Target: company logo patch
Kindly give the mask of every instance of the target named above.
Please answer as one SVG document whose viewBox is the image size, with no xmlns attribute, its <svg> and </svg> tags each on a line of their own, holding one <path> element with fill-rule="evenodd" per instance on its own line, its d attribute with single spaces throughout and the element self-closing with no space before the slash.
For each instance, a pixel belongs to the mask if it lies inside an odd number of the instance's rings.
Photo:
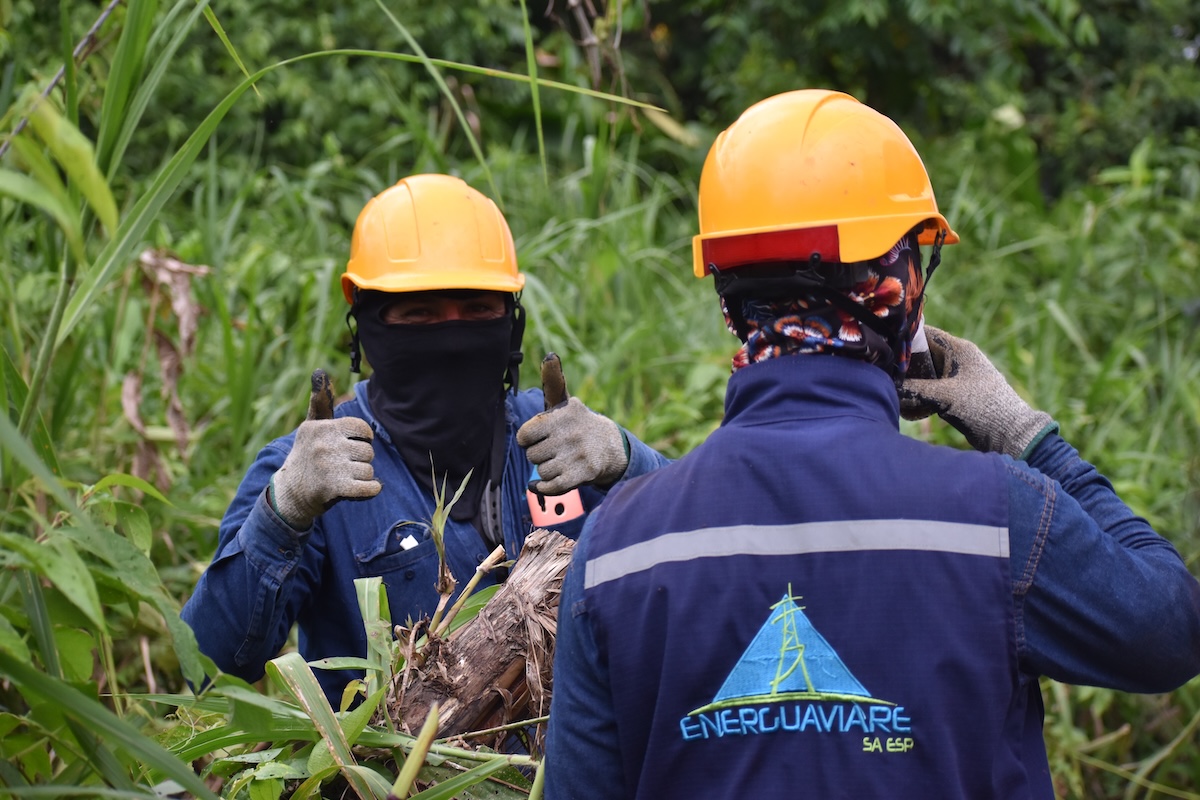
<svg viewBox="0 0 1200 800">
<path fill-rule="evenodd" d="M 906 752 L 912 749 L 911 722 L 902 705 L 872 696 L 807 617 L 789 588 L 781 600 L 770 607 L 769 615 L 709 704 L 693 710 L 679 721 L 684 741 L 734 736 L 810 731 L 820 734 L 862 734 L 864 752 Z"/>
</svg>

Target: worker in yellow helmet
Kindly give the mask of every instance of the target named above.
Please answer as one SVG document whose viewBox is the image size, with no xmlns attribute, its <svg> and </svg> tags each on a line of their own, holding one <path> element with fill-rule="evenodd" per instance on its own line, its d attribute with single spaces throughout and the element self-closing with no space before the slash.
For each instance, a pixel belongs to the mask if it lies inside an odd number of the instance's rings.
<svg viewBox="0 0 1200 800">
<path fill-rule="evenodd" d="M 1055 797 L 1045 747 L 1039 677 L 1137 692 L 1171 691 L 1200 672 L 1200 587 L 1172 545 L 1122 503 L 1110 484 L 1063 439 L 1051 417 L 1025 403 L 972 343 L 928 327 L 927 378 L 907 377 L 922 316 L 925 283 L 955 233 L 939 211 L 926 171 L 911 142 L 893 121 L 844 93 L 805 89 L 761 100 L 718 136 L 705 161 L 699 188 L 699 233 L 693 241 L 694 275 L 713 278 L 730 329 L 739 337 L 722 426 L 692 454 L 613 491 L 578 539 L 560 601 L 545 771 L 547 800 L 813 797 L 1004 800 Z M 900 414 L 939 414 L 964 434 L 974 450 L 934 446 L 900 433 Z"/>
<path fill-rule="evenodd" d="M 259 678 L 298 622 L 300 650 L 307 660 L 365 655 L 367 646 L 353 581 L 359 577 L 382 576 L 395 624 L 431 615 L 437 607 L 438 552 L 428 528 L 439 493 L 455 500 L 444 529 L 445 557 L 461 587 L 493 548 L 502 546 L 508 559 L 516 558 L 535 521 L 573 537 L 613 483 L 660 466 L 666 459 L 574 397 L 547 405 L 541 389 L 517 390 L 524 316 L 519 299 L 524 283 L 508 224 L 494 202 L 455 176 L 425 174 L 407 177 L 369 201 L 357 219 L 342 287 L 353 323 L 352 369 L 359 371 L 360 347 L 374 372 L 354 386 L 353 397 L 334 409 L 317 374 L 308 418 L 296 431 L 267 445 L 250 467 L 221 523 L 216 554 L 182 613 L 196 633 L 200 648 L 224 671 L 252 681 Z M 318 676 L 336 708 L 353 671 L 318 671 Z M 552 502 L 526 503 L 531 465 L 517 431 L 540 472 L 532 483 Z"/>
</svg>

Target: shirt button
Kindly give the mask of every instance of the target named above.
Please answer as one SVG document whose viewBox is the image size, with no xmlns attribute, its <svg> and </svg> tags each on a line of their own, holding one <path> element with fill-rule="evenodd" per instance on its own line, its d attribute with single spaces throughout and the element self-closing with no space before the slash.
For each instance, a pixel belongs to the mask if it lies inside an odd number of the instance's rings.
<svg viewBox="0 0 1200 800">
<path fill-rule="evenodd" d="M 283 551 L 283 556 L 288 560 L 293 559 L 294 555 L 294 551 L 290 550 Z"/>
<path fill-rule="evenodd" d="M 413 580 L 415 576 L 415 571 L 410 569 L 405 572 L 405 578 L 408 580 Z"/>
</svg>

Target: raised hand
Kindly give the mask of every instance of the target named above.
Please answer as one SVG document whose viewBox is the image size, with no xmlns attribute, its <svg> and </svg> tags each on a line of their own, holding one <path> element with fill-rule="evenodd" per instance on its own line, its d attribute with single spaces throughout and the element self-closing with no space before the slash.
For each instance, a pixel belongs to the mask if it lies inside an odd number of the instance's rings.
<svg viewBox="0 0 1200 800">
<path fill-rule="evenodd" d="M 584 484 L 609 485 L 621 478 L 628 465 L 628 452 L 623 433 L 613 421 L 588 409 L 579 399 L 568 395 L 559 357 L 550 352 L 542 361 L 542 378 L 546 410 L 530 419 L 518 430 L 517 441 L 526 451 L 527 458 L 536 465 L 540 480 L 530 482 L 530 490 L 545 495 L 561 495 Z"/>
<path fill-rule="evenodd" d="M 1015 458 L 1025 458 L 1030 447 L 1040 441 L 1047 433 L 1057 429 L 1057 425 L 1047 413 L 1032 409 L 1011 387 L 1006 380 L 974 343 L 929 326 L 924 326 L 936 377 L 924 379 L 911 378 L 903 381 L 899 388 L 901 415 L 907 419 L 921 419 L 935 412 L 963 434 L 976 450 L 1005 453 Z"/>
<path fill-rule="evenodd" d="M 381 484 L 375 479 L 371 463 L 374 454 L 372 446 L 373 433 L 367 421 L 354 417 L 333 418 L 333 388 L 326 373 L 319 369 L 312 372 L 310 401 L 307 418 L 297 429 L 293 446 L 281 468 L 272 476 L 269 495 L 273 509 L 289 525 L 298 530 L 308 530 L 315 518 L 342 499 L 370 499 L 381 491 Z"/>
</svg>

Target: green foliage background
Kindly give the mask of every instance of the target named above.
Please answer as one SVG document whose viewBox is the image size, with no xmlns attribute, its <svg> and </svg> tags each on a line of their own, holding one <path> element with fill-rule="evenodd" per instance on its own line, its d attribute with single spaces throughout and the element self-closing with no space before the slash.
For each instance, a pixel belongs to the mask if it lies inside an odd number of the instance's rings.
<svg viewBox="0 0 1200 800">
<path fill-rule="evenodd" d="M 199 704 L 184 700 L 185 678 L 211 674 L 177 612 L 213 551 L 217 522 L 254 452 L 302 418 L 310 371 L 320 365 L 349 387 L 344 309 L 337 286 L 355 216 L 368 198 L 407 173 L 452 171 L 500 201 L 509 219 L 528 280 L 527 360 L 550 349 L 562 355 L 574 393 L 672 456 L 687 452 L 718 424 L 734 339 L 723 330 L 712 288 L 689 275 L 698 172 L 712 137 L 750 103 L 779 91 L 810 86 L 843 89 L 896 118 L 924 155 L 944 212 L 961 236 L 930 286 L 929 320 L 978 341 L 1030 402 L 1053 413 L 1068 438 L 1113 481 L 1124 498 L 1175 543 L 1194 572 L 1200 552 L 1200 372 L 1196 340 L 1200 311 L 1200 7 L 1185 0 L 849 0 L 838 2 L 671 0 L 596 3 L 583 28 L 564 2 L 477 0 L 467 3 L 142 0 L 0 0 L 0 302 L 3 306 L 0 437 L 0 752 L 0 792 L 52 784 L 63 792 L 108 789 L 139 797 L 167 779 L 190 788 L 192 758 L 222 796 L 276 797 L 311 778 L 377 788 L 375 778 L 313 767 L 312 742 L 337 739 L 327 730 L 292 726 L 303 680 L 245 687 L 223 676 Z M 1164 696 L 1139 697 L 1045 682 L 1048 739 L 1060 797 L 1200 797 L 1198 683 Z M 912 435 L 964 447 L 954 431 L 936 421 L 904 427 Z M 411 752 L 362 720 L 356 730 L 379 748 Z M 167 255 L 201 270 L 152 273 Z M 591 89 L 658 107 L 658 111 L 589 95 Z M 256 762 L 244 752 L 263 741 L 273 746 Z M 392 779 L 384 760 L 364 763 Z"/>
</svg>

